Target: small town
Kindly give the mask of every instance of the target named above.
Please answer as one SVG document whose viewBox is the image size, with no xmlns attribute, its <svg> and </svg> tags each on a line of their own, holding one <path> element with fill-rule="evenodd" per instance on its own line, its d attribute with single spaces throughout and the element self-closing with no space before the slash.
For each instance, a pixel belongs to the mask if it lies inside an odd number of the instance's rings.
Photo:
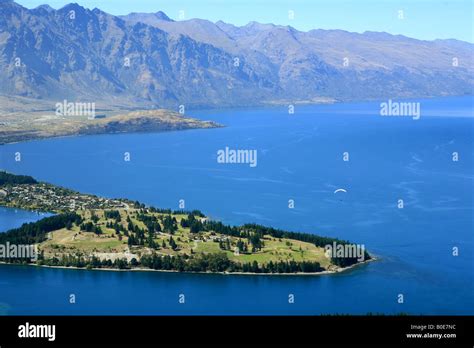
<svg viewBox="0 0 474 348">
<path fill-rule="evenodd" d="M 59 187 L 44 183 L 36 183 L 38 184 L 5 185 L 0 188 L 0 201 L 1 205 L 31 210 L 40 211 L 56 212 L 63 211 L 71 211 L 91 209 L 128 209 L 129 204 L 122 200 L 114 199 L 109 199 L 92 195 L 83 194 Z"/>
</svg>

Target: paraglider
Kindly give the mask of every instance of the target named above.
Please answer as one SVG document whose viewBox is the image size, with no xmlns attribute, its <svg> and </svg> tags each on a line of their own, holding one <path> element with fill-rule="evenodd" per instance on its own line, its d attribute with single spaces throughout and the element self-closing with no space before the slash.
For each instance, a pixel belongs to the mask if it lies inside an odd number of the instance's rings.
<svg viewBox="0 0 474 348">
<path fill-rule="evenodd" d="M 338 188 L 340 189 L 336 189 L 334 192 L 334 194 L 336 194 L 340 192 L 346 193 L 348 192 L 344 189 L 342 188 Z M 342 202 L 342 199 L 340 199 L 338 200 Z"/>
</svg>

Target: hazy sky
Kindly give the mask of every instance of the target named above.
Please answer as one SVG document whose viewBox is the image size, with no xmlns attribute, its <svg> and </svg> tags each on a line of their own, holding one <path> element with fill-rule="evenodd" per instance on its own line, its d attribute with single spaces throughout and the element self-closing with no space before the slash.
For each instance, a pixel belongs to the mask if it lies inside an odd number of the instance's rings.
<svg viewBox="0 0 474 348">
<path fill-rule="evenodd" d="M 220 20 L 237 25 L 244 25 L 251 21 L 289 25 L 301 30 L 320 29 L 340 29 L 357 32 L 372 31 L 384 31 L 394 34 L 400 34 L 420 39 L 451 38 L 474 42 L 473 31 L 473 0 L 467 0 L 350 0 L 190 0 L 43 0 L 16 0 L 24 6 L 30 8 L 46 3 L 57 9 L 70 2 L 74 2 L 91 9 L 96 7 L 115 15 L 126 14 L 132 12 L 156 12 L 161 10 L 174 20 L 178 20 L 180 11 L 184 11 L 185 19 L 196 18 L 208 19 L 214 22 Z M 293 11 L 295 18 L 289 19 L 289 11 Z M 403 19 L 399 19 L 400 11 L 403 11 Z"/>
</svg>

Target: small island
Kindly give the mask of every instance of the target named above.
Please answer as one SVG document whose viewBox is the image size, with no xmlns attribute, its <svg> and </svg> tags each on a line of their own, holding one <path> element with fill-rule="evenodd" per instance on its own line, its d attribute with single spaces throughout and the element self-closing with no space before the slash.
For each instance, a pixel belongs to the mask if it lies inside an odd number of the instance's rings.
<svg viewBox="0 0 474 348">
<path fill-rule="evenodd" d="M 335 273 L 373 259 L 365 250 L 363 261 L 356 257 L 329 257 L 324 246 L 337 244 L 347 246 L 352 245 L 347 241 L 305 233 L 290 232 L 254 224 L 247 224 L 240 226 L 229 226 L 217 221 L 211 221 L 200 211 L 175 211 L 155 208 L 136 201 L 121 199 L 109 199 L 81 193 L 46 183 L 38 182 L 33 177 L 0 172 L 0 206 L 53 213 L 54 215 L 0 234 L 0 243 L 36 245 L 38 250 L 37 260 L 4 259 L 0 261 L 11 263 L 33 263 L 40 266 L 85 268 L 89 269 L 150 270 L 185 272 L 267 274 L 314 274 Z"/>
</svg>

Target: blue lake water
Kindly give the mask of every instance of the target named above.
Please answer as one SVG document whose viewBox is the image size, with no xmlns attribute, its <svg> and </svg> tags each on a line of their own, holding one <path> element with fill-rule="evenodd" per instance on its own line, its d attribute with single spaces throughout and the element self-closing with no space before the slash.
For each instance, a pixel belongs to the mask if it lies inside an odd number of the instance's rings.
<svg viewBox="0 0 474 348">
<path fill-rule="evenodd" d="M 34 222 L 45 217 L 53 215 L 52 214 L 41 212 L 34 212 L 11 208 L 0 207 L 0 232 L 6 231 L 10 229 L 18 227 L 24 223 Z"/>
<path fill-rule="evenodd" d="M 1 146 L 1 168 L 81 191 L 109 197 L 126 197 L 159 207 L 178 208 L 179 199 L 185 199 L 186 209 L 199 209 L 211 217 L 232 224 L 255 222 L 285 229 L 338 237 L 363 244 L 380 260 L 342 274 L 321 276 L 238 276 L 69 270 L 14 266 L 0 266 L 0 307 L 8 314 L 300 314 L 349 313 L 474 314 L 474 122 L 472 97 L 421 100 L 421 119 L 379 116 L 379 103 L 363 103 L 309 106 L 296 106 L 295 114 L 289 115 L 286 107 L 272 108 L 188 111 L 190 115 L 223 123 L 226 128 L 147 134 L 107 135 L 53 139 Z M 258 150 L 257 166 L 217 163 L 217 150 L 226 148 Z M 0 228 L 5 230 L 35 217 L 26 213 L 15 218 L 10 210 L 0 209 Z M 178 304 L 178 296 L 182 292 L 186 297 L 186 304 Z M 288 304 L 288 293 L 295 294 L 295 304 Z M 76 304 L 69 304 L 68 295 L 76 294 Z M 22 162 L 14 162 L 15 152 L 21 152 Z M 345 188 L 347 193 L 333 194 L 336 188 Z M 404 304 L 397 303 L 398 294 L 404 294 Z M 131 162 L 124 161 L 124 152 L 130 152 Z M 405 201 L 403 210 L 396 207 L 399 199 Z M 289 199 L 294 199 L 295 209 L 288 209 Z M 343 152 L 349 152 L 349 162 L 343 161 Z M 453 152 L 458 152 L 459 161 L 452 161 Z M 453 247 L 459 248 L 459 256 L 453 256 Z"/>
</svg>

